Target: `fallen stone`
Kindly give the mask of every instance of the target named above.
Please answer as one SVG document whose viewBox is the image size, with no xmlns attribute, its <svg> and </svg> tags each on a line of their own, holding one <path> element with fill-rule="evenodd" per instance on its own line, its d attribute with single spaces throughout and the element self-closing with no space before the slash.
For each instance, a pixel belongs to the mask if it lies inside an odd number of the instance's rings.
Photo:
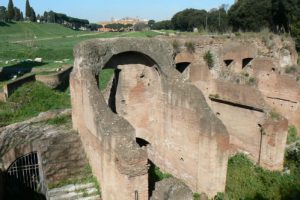
<svg viewBox="0 0 300 200">
<path fill-rule="evenodd" d="M 40 63 L 44 62 L 43 61 L 43 59 L 41 58 L 35 58 L 34 61 Z"/>
<path fill-rule="evenodd" d="M 193 200 L 193 193 L 187 185 L 186 185 L 178 179 L 174 178 L 170 178 L 157 182 L 155 185 L 155 190 L 152 195 L 151 200 L 163 200 L 161 199 L 168 200 Z"/>
</svg>

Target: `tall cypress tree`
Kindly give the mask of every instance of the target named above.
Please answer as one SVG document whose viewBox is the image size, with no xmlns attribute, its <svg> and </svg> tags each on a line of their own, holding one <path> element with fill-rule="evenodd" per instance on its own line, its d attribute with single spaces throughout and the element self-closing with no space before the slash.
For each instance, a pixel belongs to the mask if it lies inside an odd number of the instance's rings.
<svg viewBox="0 0 300 200">
<path fill-rule="evenodd" d="M 30 18 L 31 16 L 31 7 L 29 1 L 30 0 L 26 0 L 26 4 L 25 15 L 26 18 Z"/>
<path fill-rule="evenodd" d="M 8 20 L 13 20 L 15 15 L 15 11 L 13 2 L 14 1 L 10 0 L 9 1 L 7 9 L 8 11 L 7 16 Z"/>
</svg>

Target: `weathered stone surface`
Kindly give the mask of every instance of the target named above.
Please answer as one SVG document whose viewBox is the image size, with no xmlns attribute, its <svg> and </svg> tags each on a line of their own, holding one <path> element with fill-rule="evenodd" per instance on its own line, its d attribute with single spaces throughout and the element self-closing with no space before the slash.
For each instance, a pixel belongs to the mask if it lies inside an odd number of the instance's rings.
<svg viewBox="0 0 300 200">
<path fill-rule="evenodd" d="M 67 66 L 59 72 L 54 74 L 44 75 L 36 75 L 36 80 L 42 82 L 48 86 L 48 87 L 53 88 L 64 87 L 62 86 L 68 85 L 69 77 L 73 67 L 71 66 Z"/>
<path fill-rule="evenodd" d="M 275 170 L 279 170 L 283 168 L 284 145 L 286 141 L 288 124 L 287 126 L 287 120 L 282 118 L 278 121 L 274 120 L 271 124 L 268 113 L 272 110 L 275 114 L 277 113 L 288 119 L 290 125 L 295 125 L 298 129 L 300 128 L 299 93 L 299 85 L 294 77 L 281 74 L 281 67 L 297 64 L 297 54 L 295 50 L 294 43 L 287 39 L 281 40 L 279 36 L 274 36 L 272 47 L 266 45 L 263 41 L 258 38 L 247 38 L 249 39 L 234 38 L 234 42 L 229 38 L 207 38 L 201 37 L 187 38 L 181 37 L 177 40 L 182 45 L 187 41 L 192 41 L 195 45 L 195 52 L 192 57 L 182 56 L 180 52 L 178 56 L 175 60 L 180 62 L 183 57 L 186 61 L 189 57 L 191 63 L 186 70 L 190 74 L 183 77 L 189 77 L 193 84 L 202 91 L 210 107 L 225 125 L 230 135 L 230 143 L 232 147 L 232 153 L 239 151 L 247 153 L 253 161 L 269 169 Z M 213 56 L 214 66 L 209 68 L 203 57 L 209 50 Z M 185 52 L 185 47 L 180 46 L 181 51 Z M 268 133 L 262 135 L 262 129 Z M 243 59 L 247 59 L 243 64 Z M 263 128 L 267 125 L 268 129 Z M 284 53 L 288 58 L 283 56 Z"/>
<path fill-rule="evenodd" d="M 152 197 L 149 199 L 154 200 L 193 200 L 193 194 L 191 190 L 182 182 L 179 180 L 175 178 L 169 178 L 158 182 L 155 185 L 155 192 L 154 190 Z"/>
<path fill-rule="evenodd" d="M 160 40 L 154 39 L 120 38 L 116 39 L 100 39 L 83 42 L 74 49 L 75 61 L 74 69 L 71 75 L 71 92 L 73 112 L 73 126 L 80 134 L 95 174 L 102 184 L 103 199 L 133 199 L 137 190 L 140 199 L 148 199 L 147 176 L 147 162 L 148 158 L 164 170 L 183 180 L 193 191 L 204 191 L 212 197 L 219 191 L 224 191 L 226 179 L 227 162 L 229 145 L 229 138 L 225 127 L 222 123 L 209 108 L 201 91 L 188 81 L 184 80 L 175 69 L 173 50 L 172 46 Z M 119 73 L 115 77 L 109 97 L 106 101 L 98 89 L 95 77 L 105 67 L 118 68 Z M 148 157 L 145 150 L 139 148 L 135 142 L 136 137 L 146 140 L 151 144 L 147 149 Z"/>
<path fill-rule="evenodd" d="M 51 183 L 55 183 L 68 178 L 77 176 L 84 168 L 88 163 L 82 147 L 80 139 L 77 133 L 71 130 L 71 125 L 67 124 L 59 126 L 50 125 L 44 122 L 44 121 L 58 116 L 70 114 L 70 110 L 59 110 L 42 113 L 39 116 L 23 122 L 10 125 L 0 129 L 0 169 L 5 170 L 19 157 L 32 152 L 37 152 L 41 160 L 40 160 L 42 172 L 46 184 Z"/>
</svg>

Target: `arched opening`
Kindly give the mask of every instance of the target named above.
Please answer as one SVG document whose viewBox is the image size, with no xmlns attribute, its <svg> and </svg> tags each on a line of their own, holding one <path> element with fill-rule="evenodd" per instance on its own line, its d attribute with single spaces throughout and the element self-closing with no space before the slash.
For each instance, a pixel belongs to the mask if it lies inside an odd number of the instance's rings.
<svg viewBox="0 0 300 200">
<path fill-rule="evenodd" d="M 147 141 L 141 138 L 138 138 L 137 136 L 136 140 L 137 144 L 141 147 L 146 147 L 151 144 Z"/>
<path fill-rule="evenodd" d="M 99 86 L 102 91 L 108 106 L 113 112 L 122 116 L 128 115 L 129 110 L 125 108 L 127 107 L 133 102 L 138 104 L 145 103 L 150 96 L 148 95 L 152 93 L 152 97 L 153 96 L 160 82 L 158 66 L 155 61 L 148 56 L 142 53 L 129 51 L 112 56 L 110 60 L 106 63 L 100 74 L 97 78 L 99 78 Z M 137 98 L 141 100 L 137 103 Z"/>
<path fill-rule="evenodd" d="M 252 58 L 244 58 L 242 61 L 242 68 L 245 68 L 249 63 L 250 65 L 250 62 L 254 59 Z"/>
<path fill-rule="evenodd" d="M 125 119 L 135 128 L 136 134 L 136 143 L 142 148 L 149 150 L 151 145 L 147 140 L 143 139 L 160 131 L 160 126 L 159 122 L 160 118 L 160 98 L 162 88 L 161 85 L 160 73 L 158 64 L 148 56 L 139 52 L 125 52 L 113 56 L 105 65 L 101 73 L 110 69 L 112 73 L 105 90 L 101 91 L 109 107 L 112 111 Z M 150 178 L 153 171 L 149 171 L 149 191 L 150 195 L 154 188 L 155 178 Z M 153 163 L 149 159 L 149 163 L 151 170 L 157 169 Z M 101 82 L 102 75 L 100 74 L 100 86 Z"/>
<path fill-rule="evenodd" d="M 231 59 L 227 59 L 229 60 L 224 60 L 224 62 L 226 66 L 227 67 L 228 67 L 232 64 L 233 60 Z"/>
<path fill-rule="evenodd" d="M 182 73 L 188 68 L 191 63 L 189 62 L 180 62 L 182 63 L 177 63 L 176 66 L 177 72 L 178 70 L 181 74 Z"/>
<path fill-rule="evenodd" d="M 42 177 L 40 174 L 40 164 L 37 152 L 33 152 L 26 155 L 20 157 L 15 160 L 8 168 L 5 174 L 5 190 L 4 195 L 6 199 L 12 199 L 10 200 L 19 199 L 23 199 L 44 200 L 45 196 L 42 194 L 43 188 L 43 182 Z"/>
</svg>

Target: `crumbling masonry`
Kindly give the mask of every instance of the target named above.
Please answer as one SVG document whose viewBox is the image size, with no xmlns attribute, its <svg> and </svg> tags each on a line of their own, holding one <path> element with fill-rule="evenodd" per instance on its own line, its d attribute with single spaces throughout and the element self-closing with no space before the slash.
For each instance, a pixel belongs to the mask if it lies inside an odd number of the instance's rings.
<svg viewBox="0 0 300 200">
<path fill-rule="evenodd" d="M 117 38 L 115 39 L 100 39 L 87 41 L 80 44 L 74 49 L 75 63 L 70 80 L 73 126 L 79 133 L 94 173 L 101 184 L 103 200 L 126 199 L 148 199 L 148 165 L 150 161 L 182 181 L 194 192 L 205 193 L 212 197 L 225 189 L 228 156 L 240 151 L 245 152 L 258 164 L 269 169 L 276 170 L 282 169 L 288 122 L 298 126 L 297 109 L 299 110 L 299 84 L 275 72 L 279 65 L 294 63 L 294 53 L 290 51 L 290 56 L 285 52 L 276 54 L 277 58 L 260 55 L 255 46 L 227 41 L 211 41 L 207 38 L 198 38 L 192 39 L 195 46 L 195 52 L 190 52 L 182 46 L 179 52 L 171 46 L 174 39 L 167 38 L 153 39 Z M 285 103 L 295 103 L 293 115 L 285 115 L 286 109 L 279 110 L 281 115 L 274 117 L 272 102 L 285 101 L 273 95 L 270 84 L 264 84 L 270 80 L 273 84 L 282 79 L 286 79 L 287 87 L 292 85 L 294 89 L 289 93 L 292 100 Z M 102 69 L 115 68 L 115 75 L 107 94 L 102 94 L 99 89 L 98 78 Z M 214 56 L 214 66 L 208 67 L 202 57 L 209 50 Z M 236 78 L 244 72 L 248 72 L 247 79 Z M 191 39 L 177 38 L 182 44 Z M 253 84 L 249 77 L 256 77 L 256 85 Z M 281 95 L 281 90 L 275 90 Z"/>
</svg>

